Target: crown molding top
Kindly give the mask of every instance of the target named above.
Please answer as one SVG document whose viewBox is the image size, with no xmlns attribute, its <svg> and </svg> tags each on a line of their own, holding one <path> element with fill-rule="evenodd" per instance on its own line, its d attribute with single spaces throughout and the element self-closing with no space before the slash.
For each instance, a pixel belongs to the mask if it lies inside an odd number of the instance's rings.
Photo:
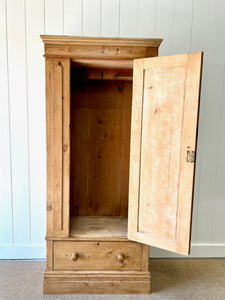
<svg viewBox="0 0 225 300">
<path fill-rule="evenodd" d="M 60 45 L 58 44 L 79 45 L 98 45 L 119 46 L 131 46 L 136 47 L 134 46 L 151 47 L 159 47 L 162 41 L 162 39 L 150 38 L 133 38 L 101 37 L 88 37 L 78 36 L 46 35 L 41 35 L 40 37 L 45 44 L 55 44 Z"/>
</svg>

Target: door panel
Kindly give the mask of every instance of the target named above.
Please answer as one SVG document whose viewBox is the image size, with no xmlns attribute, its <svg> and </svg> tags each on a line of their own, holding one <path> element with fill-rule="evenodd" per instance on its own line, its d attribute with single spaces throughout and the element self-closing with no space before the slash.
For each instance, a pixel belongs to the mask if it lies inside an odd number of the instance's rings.
<svg viewBox="0 0 225 300">
<path fill-rule="evenodd" d="M 47 208 L 47 236 L 60 237 L 64 237 L 69 235 L 69 162 L 70 136 L 69 132 L 70 114 L 70 63 L 69 59 L 64 59 L 46 58 L 46 105 L 47 127 Z"/>
<path fill-rule="evenodd" d="M 202 52 L 193 53 L 164 57 L 140 59 L 134 61 L 134 74 L 133 93 L 131 139 L 130 178 L 129 203 L 128 232 L 128 238 L 137 241 L 183 254 L 189 254 L 191 216 L 194 172 L 194 163 L 187 161 L 187 151 L 195 151 L 197 119 Z"/>
<path fill-rule="evenodd" d="M 51 80 L 52 86 L 52 107 L 53 125 L 52 123 L 53 129 L 52 135 L 53 150 L 52 148 L 53 172 L 53 230 L 57 231 L 62 230 L 62 216 L 61 211 L 63 210 L 62 193 L 63 188 L 62 185 L 63 181 L 62 176 L 62 168 L 63 164 L 62 153 L 62 140 L 63 134 L 62 130 L 63 126 L 62 121 L 63 123 L 63 118 L 62 114 L 63 112 L 62 89 L 62 65 L 56 64 L 52 66 Z"/>
</svg>

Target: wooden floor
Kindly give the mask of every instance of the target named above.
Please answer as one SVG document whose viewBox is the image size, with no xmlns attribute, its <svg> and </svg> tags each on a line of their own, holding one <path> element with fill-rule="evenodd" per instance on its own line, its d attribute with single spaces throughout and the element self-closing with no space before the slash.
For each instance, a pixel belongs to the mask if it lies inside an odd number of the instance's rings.
<svg viewBox="0 0 225 300">
<path fill-rule="evenodd" d="M 127 236 L 127 218 L 123 217 L 95 217 L 83 216 L 81 217 L 75 217 L 71 218 L 70 223 L 70 237 L 77 238 L 105 238 L 114 237 L 119 238 L 117 237 L 126 238 Z"/>
<path fill-rule="evenodd" d="M 225 259 L 150 259 L 150 265 L 152 286 L 150 295 L 61 295 L 42 295 L 42 288 L 43 274 L 45 267 L 45 261 L 0 261 L 0 299 L 9 300 L 23 300 L 30 299 L 34 300 L 45 299 L 52 299 L 67 300 L 71 299 L 84 300 L 133 300 L 206 300 L 221 300 L 225 299 Z"/>
</svg>

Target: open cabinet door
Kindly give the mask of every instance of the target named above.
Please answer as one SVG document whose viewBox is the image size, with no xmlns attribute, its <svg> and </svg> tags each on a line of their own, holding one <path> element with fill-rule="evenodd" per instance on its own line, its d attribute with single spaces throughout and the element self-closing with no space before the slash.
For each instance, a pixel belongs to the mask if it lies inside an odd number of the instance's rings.
<svg viewBox="0 0 225 300">
<path fill-rule="evenodd" d="M 132 110 L 131 141 L 129 197 L 128 238 L 135 241 L 173 251 L 177 253 L 188 255 L 190 247 L 190 237 L 194 175 L 194 167 L 198 113 L 202 52 L 191 53 L 164 57 L 148 58 L 134 60 L 133 97 Z"/>
</svg>

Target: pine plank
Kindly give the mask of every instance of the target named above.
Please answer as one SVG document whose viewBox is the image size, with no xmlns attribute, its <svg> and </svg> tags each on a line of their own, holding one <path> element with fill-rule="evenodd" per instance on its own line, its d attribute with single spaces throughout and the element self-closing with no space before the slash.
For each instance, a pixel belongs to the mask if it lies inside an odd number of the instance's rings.
<svg viewBox="0 0 225 300">
<path fill-rule="evenodd" d="M 127 216 L 128 188 L 128 178 L 129 156 L 127 155 L 129 148 L 130 127 L 124 122 L 129 120 L 129 116 L 131 108 L 131 96 L 132 84 L 128 82 L 106 81 L 91 80 L 81 85 L 77 82 L 72 88 L 71 117 L 71 143 L 72 147 L 71 152 L 71 197 L 72 201 L 71 206 L 71 215 L 77 215 Z M 124 114 L 127 114 L 125 121 Z"/>
<path fill-rule="evenodd" d="M 85 57 L 92 58 L 98 58 L 103 59 L 107 58 L 120 59 L 131 59 L 144 57 L 148 57 L 157 56 L 158 50 L 157 52 L 157 47 L 145 46 L 124 46 L 119 45 L 115 46 L 107 45 L 91 45 L 93 44 L 88 45 L 82 44 L 78 45 L 74 44 L 45 44 L 45 57 L 71 57 L 80 58 L 78 57 L 85 58 Z"/>
<path fill-rule="evenodd" d="M 125 60 L 105 59 L 98 59 L 72 58 L 71 61 L 71 65 L 75 67 L 82 68 L 89 68 L 108 69 L 115 69 L 122 70 L 120 69 L 128 70 L 132 70 L 133 68 L 133 60 L 128 60 L 130 59 Z"/>
<path fill-rule="evenodd" d="M 47 240 L 46 243 L 46 271 L 50 271 L 53 270 L 53 243 L 55 243 L 51 240 Z"/>
<path fill-rule="evenodd" d="M 70 130 L 69 126 L 70 122 L 70 84 L 69 80 L 70 72 L 70 64 L 68 59 L 46 59 L 46 94 L 47 140 L 47 237 L 54 233 L 55 236 L 68 236 L 69 232 L 69 195 L 70 161 Z"/>
<path fill-rule="evenodd" d="M 51 35 L 41 35 L 41 37 L 44 43 L 49 45 L 50 44 L 60 45 L 58 44 L 67 45 L 76 45 L 97 46 L 103 45 L 108 46 L 115 46 L 144 47 L 159 47 L 162 41 L 162 39 L 158 38 L 137 38 L 105 37 L 91 37 L 81 36 L 83 37 L 77 36 Z"/>
<path fill-rule="evenodd" d="M 123 217 L 103 217 L 105 216 L 99 217 L 78 216 L 71 218 L 70 223 L 70 237 L 75 238 L 101 238 L 110 237 L 112 238 L 117 237 L 127 237 L 127 218 Z"/>
<path fill-rule="evenodd" d="M 130 270 L 135 271 L 140 271 L 142 267 L 142 245 L 138 243 L 130 242 L 112 242 L 99 241 L 91 242 L 87 241 L 79 242 L 69 242 L 54 241 L 54 270 L 121 270 L 126 271 Z M 77 256 L 76 260 L 71 259 L 74 252 Z M 122 260 L 117 259 L 119 255 L 122 256 Z"/>
<path fill-rule="evenodd" d="M 57 64 L 53 64 L 51 72 L 51 84 L 52 92 L 51 97 L 52 111 L 53 131 L 52 136 L 53 152 L 52 150 L 53 178 L 53 230 L 58 231 L 63 229 L 63 224 L 62 226 L 63 218 L 62 211 L 63 201 L 62 188 L 63 180 L 62 176 L 63 160 L 62 154 L 63 122 L 63 115 L 62 117 L 63 109 L 63 97 L 62 93 L 63 85 L 62 79 L 63 73 L 62 66 Z"/>
<path fill-rule="evenodd" d="M 142 59 L 135 61 L 134 70 L 134 90 L 131 138 L 130 179 L 128 227 L 128 238 L 150 245 L 188 255 L 190 244 L 190 229 L 191 225 L 194 164 L 187 161 L 187 151 L 196 151 L 196 136 L 198 113 L 199 90 L 201 73 L 201 66 L 202 52 L 184 54 L 166 57 Z"/>
</svg>

